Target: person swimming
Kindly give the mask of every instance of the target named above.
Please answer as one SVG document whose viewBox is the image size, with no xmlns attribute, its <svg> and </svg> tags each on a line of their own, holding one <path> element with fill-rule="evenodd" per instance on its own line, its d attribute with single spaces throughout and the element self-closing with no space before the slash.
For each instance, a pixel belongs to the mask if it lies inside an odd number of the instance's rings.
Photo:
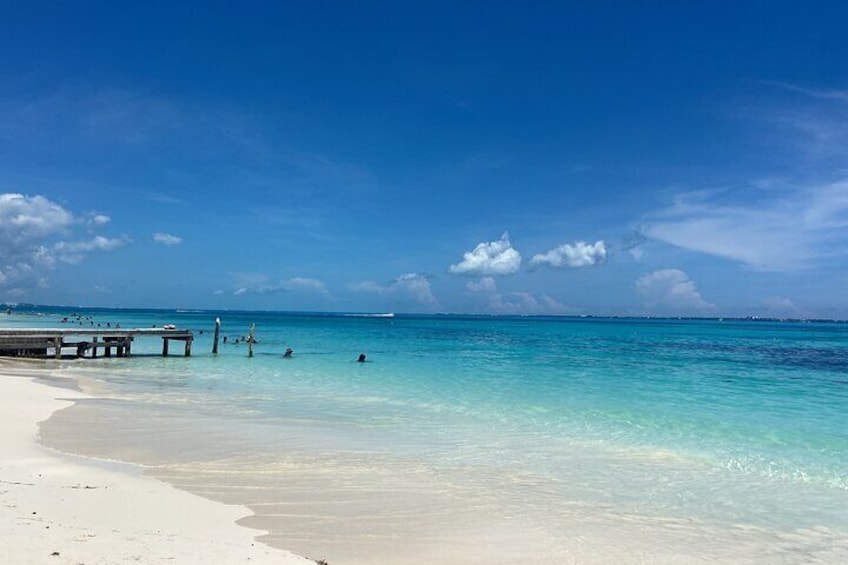
<svg viewBox="0 0 848 565">
<path fill-rule="evenodd" d="M 293 349 L 291 348 L 287 348 L 283 356 L 285 358 L 291 358 L 293 354 Z"/>
<path fill-rule="evenodd" d="M 358 358 L 358 362 L 365 362 L 366 360 L 366 356 L 364 353 L 360 353 L 359 357 Z"/>
</svg>

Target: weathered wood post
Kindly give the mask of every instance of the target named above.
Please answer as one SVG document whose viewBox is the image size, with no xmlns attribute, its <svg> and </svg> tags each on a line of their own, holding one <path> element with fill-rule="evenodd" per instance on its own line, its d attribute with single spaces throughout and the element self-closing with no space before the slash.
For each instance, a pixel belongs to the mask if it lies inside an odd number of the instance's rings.
<svg viewBox="0 0 848 565">
<path fill-rule="evenodd" d="M 163 337 L 163 345 L 162 356 L 168 356 L 169 348 L 169 338 L 167 337 Z"/>
<path fill-rule="evenodd" d="M 95 335 L 92 339 L 92 353 L 91 357 L 96 359 L 97 355 L 97 350 L 99 338 Z"/>
<path fill-rule="evenodd" d="M 55 357 L 57 359 L 61 359 L 61 353 L 63 340 L 61 335 L 54 337 Z"/>
<path fill-rule="evenodd" d="M 186 338 L 185 343 L 185 357 L 190 357 L 191 355 L 191 348 L 193 339 L 193 335 L 190 335 Z"/>
<path fill-rule="evenodd" d="M 255 331 L 255 324 L 251 324 L 249 333 L 248 342 L 248 354 L 249 358 L 253 358 L 253 347 Z"/>
<path fill-rule="evenodd" d="M 218 351 L 219 337 L 220 333 L 221 323 L 220 318 L 216 318 L 215 322 L 215 326 L 213 344 L 212 353 L 217 355 Z"/>
</svg>

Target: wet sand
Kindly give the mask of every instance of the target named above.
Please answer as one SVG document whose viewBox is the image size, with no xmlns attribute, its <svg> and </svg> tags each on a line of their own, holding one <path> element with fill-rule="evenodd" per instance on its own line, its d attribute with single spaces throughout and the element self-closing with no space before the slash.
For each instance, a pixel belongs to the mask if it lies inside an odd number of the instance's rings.
<svg viewBox="0 0 848 565">
<path fill-rule="evenodd" d="M 290 565 L 309 565 L 314 561 L 262 544 L 254 539 L 263 532 L 236 525 L 236 521 L 251 514 L 244 506 L 222 504 L 193 495 L 150 477 L 143 476 L 139 467 L 66 455 L 38 444 L 38 423 L 84 396 L 69 383 L 64 387 L 44 385 L 50 375 L 43 363 L 0 361 L 0 475 L 0 562 L 20 564 L 54 563 L 58 564 L 173 563 L 240 563 Z"/>
</svg>

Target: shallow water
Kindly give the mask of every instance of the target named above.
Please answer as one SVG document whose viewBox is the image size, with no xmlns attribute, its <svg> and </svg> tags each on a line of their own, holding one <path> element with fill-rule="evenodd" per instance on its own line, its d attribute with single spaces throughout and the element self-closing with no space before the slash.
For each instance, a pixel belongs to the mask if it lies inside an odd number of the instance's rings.
<svg viewBox="0 0 848 565">
<path fill-rule="evenodd" d="M 58 413 L 41 428 L 44 442 L 73 452 L 145 464 L 148 473 L 210 498 L 247 505 L 256 513 L 244 523 L 270 532 L 263 541 L 333 563 L 513 563 L 521 558 L 543 563 L 667 562 L 838 563 L 848 561 L 848 325 L 819 323 L 540 318 L 413 317 L 376 318 L 308 314 L 111 311 L 95 311 L 92 322 L 144 327 L 168 322 L 197 330 L 193 358 L 159 357 L 157 340 L 133 344 L 134 358 L 48 362 L 58 373 L 73 376 L 98 397 Z M 254 322 L 260 342 L 249 360 L 245 344 L 222 344 L 219 356 L 209 355 L 214 317 L 221 316 L 227 337 L 242 336 Z M 48 312 L 36 322 L 56 326 L 63 313 Z M 294 359 L 281 358 L 286 346 L 295 349 Z M 368 363 L 354 361 L 361 350 L 368 354 Z"/>
</svg>

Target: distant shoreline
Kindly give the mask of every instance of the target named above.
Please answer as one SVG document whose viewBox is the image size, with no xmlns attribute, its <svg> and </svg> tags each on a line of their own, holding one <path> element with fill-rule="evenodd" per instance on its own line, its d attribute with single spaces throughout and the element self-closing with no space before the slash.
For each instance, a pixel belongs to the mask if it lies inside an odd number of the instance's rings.
<svg viewBox="0 0 848 565">
<path fill-rule="evenodd" d="M 568 321 L 581 320 L 627 320 L 642 321 L 646 320 L 667 321 L 765 322 L 780 323 L 817 323 L 848 324 L 848 319 L 828 318 L 804 318 L 757 316 L 685 316 L 579 314 L 562 315 L 552 314 L 505 314 L 457 313 L 375 312 L 353 311 L 323 311 L 218 309 L 212 308 L 183 308 L 120 307 L 53 305 L 22 303 L 0 303 L 0 321 L 3 313 L 11 308 L 13 313 L 21 315 L 40 313 L 45 310 L 58 313 L 75 311 L 100 312 L 126 311 L 160 313 L 188 313 L 217 315 L 229 313 L 242 314 L 305 316 L 345 317 L 356 316 L 391 319 L 396 318 L 446 318 L 469 319 L 560 319 Z"/>
</svg>

